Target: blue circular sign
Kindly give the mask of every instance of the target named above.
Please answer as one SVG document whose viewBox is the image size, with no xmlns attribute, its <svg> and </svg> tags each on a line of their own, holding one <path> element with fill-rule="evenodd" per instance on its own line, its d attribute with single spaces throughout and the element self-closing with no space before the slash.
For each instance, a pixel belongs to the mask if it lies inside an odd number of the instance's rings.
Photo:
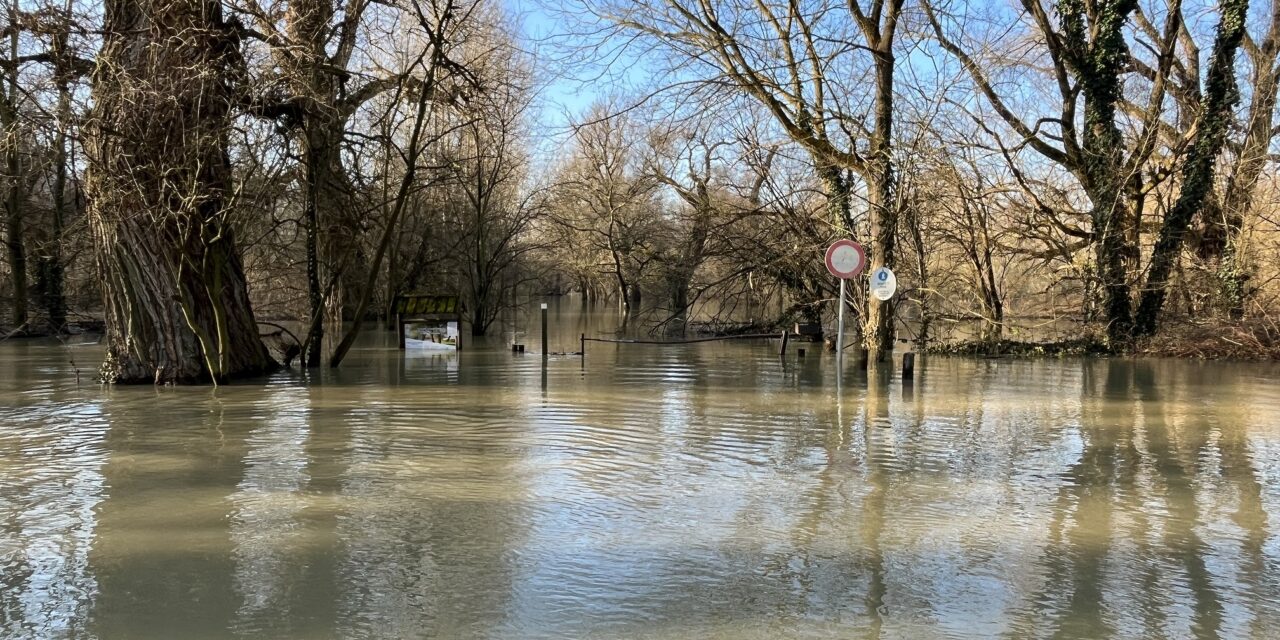
<svg viewBox="0 0 1280 640">
<path fill-rule="evenodd" d="M 881 301 L 886 301 L 890 299 L 895 295 L 897 287 L 896 277 L 892 271 L 886 267 L 880 267 L 873 272 L 871 276 L 870 289 L 872 296 Z"/>
</svg>

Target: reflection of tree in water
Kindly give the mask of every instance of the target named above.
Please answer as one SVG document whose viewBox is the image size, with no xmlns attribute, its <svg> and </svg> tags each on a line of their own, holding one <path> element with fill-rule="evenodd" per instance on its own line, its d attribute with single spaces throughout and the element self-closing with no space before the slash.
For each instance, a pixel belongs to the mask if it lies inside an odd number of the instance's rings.
<svg viewBox="0 0 1280 640">
<path fill-rule="evenodd" d="M 1049 547 L 1046 551 L 1047 583 L 1044 592 L 1034 602 L 1057 608 L 1056 638 L 1099 638 L 1111 636 L 1114 631 L 1104 617 L 1106 602 L 1103 591 L 1104 570 L 1113 535 L 1113 506 L 1118 472 L 1124 475 L 1124 484 L 1132 486 L 1134 469 L 1133 465 L 1117 465 L 1121 452 L 1130 445 L 1132 417 L 1123 401 L 1129 393 L 1129 378 L 1115 361 L 1100 364 L 1107 370 L 1100 388 L 1093 363 L 1084 363 L 1080 433 L 1083 449 L 1077 461 L 1067 471 L 1051 517 Z"/>
<path fill-rule="evenodd" d="M 523 421 L 512 406 L 502 406 L 511 393 L 470 389 L 469 384 L 483 385 L 465 366 L 459 369 L 460 388 L 422 393 L 379 387 L 348 390 L 353 396 L 343 415 L 323 428 L 345 431 L 345 445 L 322 455 L 333 463 L 313 469 L 312 487 L 340 506 L 324 516 L 332 531 L 330 579 L 337 592 L 332 612 L 337 635 L 345 637 L 479 637 L 501 624 L 511 596 L 512 551 L 520 546 L 523 516 L 519 508 L 520 489 L 514 440 Z"/>
<path fill-rule="evenodd" d="M 1212 427 L 1199 415 L 1174 433 L 1175 419 L 1169 415 L 1169 406 L 1177 406 L 1178 397 L 1162 398 L 1150 362 L 1137 362 L 1132 365 L 1134 392 L 1139 402 L 1137 411 L 1146 436 L 1146 453 L 1164 484 L 1163 499 L 1168 513 L 1163 522 L 1164 536 L 1159 541 L 1161 555 L 1168 555 L 1181 568 L 1193 601 L 1191 631 L 1198 637 L 1218 637 L 1221 625 L 1222 607 L 1205 563 L 1204 555 L 1208 550 L 1196 529 L 1203 524 L 1197 503 L 1200 471 L 1199 462 L 1207 452 Z M 1176 389 L 1179 385 L 1168 385 Z"/>
<path fill-rule="evenodd" d="M 99 526 L 89 561 L 100 585 L 90 623 L 90 634 L 96 637 L 190 637 L 219 633 L 234 619 L 241 602 L 233 580 L 235 569 L 226 500 L 243 476 L 243 416 L 229 415 L 214 391 L 194 390 L 148 392 L 140 389 L 121 389 L 105 404 L 111 427 L 105 442 L 111 456 L 102 470 L 109 493 L 98 507 Z"/>
<path fill-rule="evenodd" d="M 827 369 L 824 396 L 806 399 L 803 404 L 818 407 L 813 415 L 793 418 L 792 433 L 775 434 L 787 438 L 789 455 L 774 462 L 785 471 L 812 466 L 807 460 L 819 449 L 823 460 L 794 499 L 785 502 L 792 512 L 785 530 L 785 546 L 761 559 L 762 571 L 774 582 L 789 588 L 772 596 L 769 602 L 796 619 L 843 620 L 842 629 L 855 624 L 865 631 L 862 637 L 879 637 L 884 593 L 884 562 L 879 543 L 883 529 L 887 477 L 881 463 L 869 455 L 877 450 L 875 426 L 889 418 L 882 378 L 868 385 L 866 373 L 850 369 L 839 389 L 831 378 L 835 373 Z M 758 514 L 754 505 L 749 505 L 739 516 L 745 532 Z M 800 369 L 801 383 L 817 387 L 813 372 Z M 761 491 L 760 499 L 775 499 L 774 491 Z"/>
<path fill-rule="evenodd" d="M 1202 509 L 1222 498 L 1219 476 L 1235 486 L 1238 503 L 1234 516 L 1242 552 L 1236 580 L 1248 594 L 1262 581 L 1266 514 L 1245 438 L 1249 425 L 1226 405 L 1237 400 L 1223 400 L 1223 406 L 1209 406 L 1191 382 L 1173 377 L 1179 369 L 1161 369 L 1158 363 L 1113 361 L 1084 363 L 1083 408 L 1080 427 L 1083 451 L 1065 475 L 1050 524 L 1051 541 L 1045 555 L 1046 585 L 1033 599 L 1034 607 L 1055 609 L 1056 638 L 1108 637 L 1140 630 L 1218 638 L 1224 631 L 1224 598 L 1230 592 L 1222 574 L 1221 555 L 1215 572 L 1208 559 L 1233 541 L 1203 538 L 1216 517 Z M 1238 603 L 1247 610 L 1265 600 L 1249 596 Z M 1232 389 L 1219 387 L 1228 399 L 1235 395 Z"/>
<path fill-rule="evenodd" d="M 306 388 L 290 385 L 266 389 L 256 411 L 246 436 L 244 472 L 237 491 L 229 497 L 232 507 L 230 516 L 235 566 L 234 582 L 242 602 L 230 629 L 238 635 L 284 637 L 325 635 L 330 628 L 324 616 L 332 610 L 332 598 L 324 596 L 332 581 L 306 575 L 330 553 L 314 544 L 318 533 L 308 518 L 308 453 L 315 453 L 311 429 L 313 419 Z"/>
<path fill-rule="evenodd" d="M 1263 502 L 1263 490 L 1248 439 L 1249 425 L 1259 423 L 1249 419 L 1247 411 L 1251 404 L 1242 400 L 1234 402 L 1228 401 L 1218 407 L 1222 412 L 1235 419 L 1227 420 L 1218 441 L 1221 476 L 1235 488 L 1236 507 L 1229 517 L 1239 532 L 1240 562 L 1237 581 L 1240 598 L 1249 603 L 1260 603 L 1274 597 L 1274 592 L 1264 585 L 1274 584 L 1274 579 L 1267 576 L 1268 560 L 1263 548 L 1269 536 L 1269 515 Z M 1266 620 L 1275 623 L 1275 613 L 1253 610 L 1248 621 L 1249 628 L 1239 630 L 1244 636 L 1259 637 L 1273 628 Z"/>
<path fill-rule="evenodd" d="M 885 523 L 886 500 L 891 474 L 884 467 L 889 455 L 878 454 L 874 441 L 876 437 L 874 430 L 888 420 L 888 404 L 878 380 L 869 386 L 865 407 L 865 416 L 862 421 L 866 450 L 865 459 L 868 490 L 862 505 L 862 534 L 861 547 L 868 576 L 867 593 L 865 597 L 866 611 L 870 624 L 866 637 L 879 638 L 882 632 L 883 621 L 881 613 L 884 607 L 887 589 L 886 585 L 884 553 L 881 545 Z"/>
</svg>

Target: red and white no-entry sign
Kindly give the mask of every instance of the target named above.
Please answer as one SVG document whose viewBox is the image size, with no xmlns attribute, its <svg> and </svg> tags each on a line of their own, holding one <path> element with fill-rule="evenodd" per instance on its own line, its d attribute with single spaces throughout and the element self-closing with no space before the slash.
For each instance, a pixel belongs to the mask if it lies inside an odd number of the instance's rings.
<svg viewBox="0 0 1280 640">
<path fill-rule="evenodd" d="M 866 252 L 860 244 L 848 239 L 836 240 L 828 248 L 825 255 L 825 263 L 829 272 L 837 278 L 850 279 L 855 277 L 862 272 L 866 265 Z"/>
</svg>

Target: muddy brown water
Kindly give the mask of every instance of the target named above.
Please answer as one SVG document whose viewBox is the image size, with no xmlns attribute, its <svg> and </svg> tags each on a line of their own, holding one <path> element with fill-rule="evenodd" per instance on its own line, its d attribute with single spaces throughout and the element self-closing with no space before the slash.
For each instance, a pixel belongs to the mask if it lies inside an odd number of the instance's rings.
<svg viewBox="0 0 1280 640">
<path fill-rule="evenodd" d="M 552 356 L 544 379 L 537 353 L 514 357 L 499 338 L 452 355 L 401 355 L 388 332 L 369 335 L 342 369 L 309 381 L 294 371 L 224 388 L 102 388 L 90 382 L 99 346 L 35 341 L 0 343 L 0 638 L 929 638 L 1280 637 L 1280 390 L 1280 368 L 1273 365 L 1140 360 L 1021 360 L 923 359 L 916 384 L 904 387 L 898 373 L 838 373 L 830 356 L 778 359 L 774 343 L 714 343 L 677 347 L 589 345 L 587 358 Z M 553 350 L 576 350 L 579 332 L 601 333 L 607 321 L 554 313 Z"/>
</svg>

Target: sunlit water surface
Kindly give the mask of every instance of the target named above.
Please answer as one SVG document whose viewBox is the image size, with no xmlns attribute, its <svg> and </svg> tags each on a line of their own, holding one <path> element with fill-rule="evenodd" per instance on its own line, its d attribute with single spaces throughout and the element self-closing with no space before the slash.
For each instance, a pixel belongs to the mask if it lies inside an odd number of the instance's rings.
<svg viewBox="0 0 1280 640">
<path fill-rule="evenodd" d="M 0 637 L 201 638 L 623 638 L 1278 637 L 1280 626 L 1280 370 L 1276 366 L 1137 360 L 925 360 L 913 387 L 894 374 L 847 372 L 839 382 L 830 357 L 780 358 L 768 343 L 716 343 L 677 347 L 589 345 L 587 357 L 552 356 L 544 379 L 538 354 L 513 356 L 500 338 L 451 356 L 401 356 L 388 333 L 369 336 L 341 370 L 309 383 L 295 371 L 224 388 L 102 388 L 91 382 L 99 347 L 49 342 L 0 343 Z M 569 311 L 554 311 L 553 350 L 577 350 L 579 334 L 600 329 Z"/>
</svg>

